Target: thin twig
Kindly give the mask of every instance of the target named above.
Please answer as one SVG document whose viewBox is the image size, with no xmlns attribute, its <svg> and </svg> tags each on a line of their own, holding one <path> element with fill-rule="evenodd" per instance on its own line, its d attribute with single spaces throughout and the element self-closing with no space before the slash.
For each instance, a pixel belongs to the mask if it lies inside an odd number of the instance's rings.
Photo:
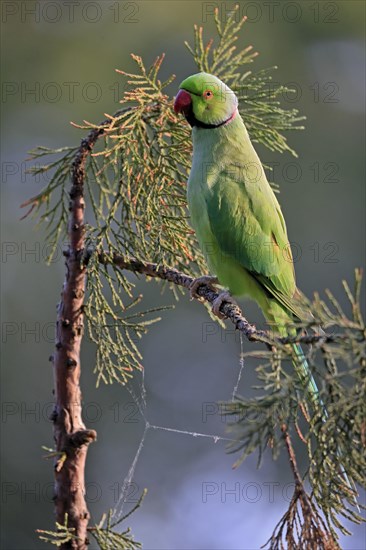
<svg viewBox="0 0 366 550">
<path fill-rule="evenodd" d="M 319 343 L 323 344 L 328 343 L 336 343 L 347 338 L 340 334 L 314 334 L 308 335 L 300 334 L 294 337 L 276 338 L 269 331 L 265 331 L 258 329 L 244 317 L 240 308 L 237 304 L 230 303 L 224 301 L 220 308 L 220 312 L 234 324 L 235 328 L 243 333 L 249 341 L 254 341 L 263 343 L 267 345 L 297 343 L 312 344 Z M 104 264 L 110 264 L 112 263 L 122 269 L 167 281 L 173 284 L 189 289 L 194 278 L 171 267 L 154 263 L 116 255 L 111 258 L 106 252 L 99 254 L 99 261 Z M 204 300 L 212 304 L 219 295 L 212 287 L 206 284 L 201 284 L 197 290 L 197 294 Z"/>
<path fill-rule="evenodd" d="M 271 537 L 263 547 L 269 545 L 269 550 L 283 550 L 285 540 L 288 548 L 294 550 L 339 550 L 339 546 L 326 526 L 318 510 L 311 500 L 304 487 L 303 480 L 299 472 L 295 453 L 287 425 L 283 423 L 281 428 L 289 460 L 295 483 L 294 493 L 288 509 L 278 523 Z"/>
</svg>

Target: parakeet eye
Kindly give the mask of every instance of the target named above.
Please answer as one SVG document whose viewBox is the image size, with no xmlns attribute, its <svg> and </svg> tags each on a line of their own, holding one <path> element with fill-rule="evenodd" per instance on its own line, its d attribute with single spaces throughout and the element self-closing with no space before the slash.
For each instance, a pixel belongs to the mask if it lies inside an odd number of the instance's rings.
<svg viewBox="0 0 366 550">
<path fill-rule="evenodd" d="M 213 93 L 211 90 L 207 90 L 203 93 L 203 97 L 208 100 L 212 99 L 214 94 Z"/>
</svg>

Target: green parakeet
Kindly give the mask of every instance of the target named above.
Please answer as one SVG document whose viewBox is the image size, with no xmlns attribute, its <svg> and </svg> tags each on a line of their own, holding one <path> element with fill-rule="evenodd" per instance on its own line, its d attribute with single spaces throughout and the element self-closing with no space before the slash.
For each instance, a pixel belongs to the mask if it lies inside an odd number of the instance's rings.
<svg viewBox="0 0 366 550">
<path fill-rule="evenodd" d="M 210 269 L 222 286 L 227 288 L 233 295 L 248 296 L 256 301 L 262 310 L 267 321 L 282 335 L 287 335 L 288 326 L 294 319 L 307 320 L 312 317 L 300 304 L 300 293 L 296 287 L 294 267 L 284 219 L 279 203 L 267 180 L 262 164 L 251 142 L 243 120 L 238 111 L 238 101 L 233 91 L 215 76 L 205 73 L 198 73 L 189 77 L 182 82 L 174 104 L 175 113 L 182 113 L 192 128 L 193 152 L 192 168 L 189 176 L 187 193 L 191 222 Z M 313 406 L 321 410 L 323 420 L 327 419 L 327 413 L 320 398 L 316 384 L 302 350 L 298 344 L 294 344 L 294 367 L 308 393 Z M 231 300 L 226 291 L 212 309 L 218 314 L 221 302 Z M 343 471 L 343 476 L 350 488 L 354 489 Z"/>
<path fill-rule="evenodd" d="M 296 287 L 294 267 L 284 219 L 277 199 L 268 182 L 261 162 L 251 142 L 243 120 L 238 111 L 238 101 L 233 91 L 215 76 L 205 73 L 199 73 L 189 77 L 182 82 L 174 104 L 175 112 L 184 114 L 192 128 L 193 150 L 193 161 L 188 183 L 188 203 L 192 225 L 211 272 L 217 276 L 218 282 L 234 295 L 250 297 L 256 301 L 262 310 L 267 321 L 282 335 L 286 334 L 286 326 L 295 318 L 303 320 L 306 314 L 301 311 L 297 298 L 300 294 Z M 306 378 L 312 401 L 319 393 L 300 346 L 295 345 L 294 350 L 298 359 L 296 367 L 302 379 Z M 229 295 L 223 294 L 222 299 L 227 300 Z"/>
</svg>

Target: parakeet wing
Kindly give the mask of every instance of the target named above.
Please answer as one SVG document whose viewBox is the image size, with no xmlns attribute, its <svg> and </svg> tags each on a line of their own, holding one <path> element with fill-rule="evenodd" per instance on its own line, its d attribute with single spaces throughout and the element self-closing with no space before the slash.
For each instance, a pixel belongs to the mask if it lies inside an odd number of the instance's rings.
<svg viewBox="0 0 366 550">
<path fill-rule="evenodd" d="M 206 198 L 207 210 L 211 229 L 222 251 L 232 257 L 254 276 L 259 283 L 287 310 L 297 316 L 301 316 L 292 299 L 296 289 L 295 279 L 291 251 L 287 236 L 285 223 L 278 203 L 264 175 L 256 181 L 243 181 L 243 171 L 229 166 L 218 174 L 215 182 Z"/>
</svg>

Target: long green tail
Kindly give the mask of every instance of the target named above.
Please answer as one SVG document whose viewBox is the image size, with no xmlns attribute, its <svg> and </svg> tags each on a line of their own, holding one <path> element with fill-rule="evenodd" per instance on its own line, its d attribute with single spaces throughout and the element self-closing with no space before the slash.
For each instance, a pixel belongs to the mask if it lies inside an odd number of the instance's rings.
<svg viewBox="0 0 366 550">
<path fill-rule="evenodd" d="M 319 391 L 314 378 L 310 370 L 309 365 L 304 354 L 303 350 L 299 344 L 293 344 L 293 348 L 299 361 L 293 361 L 294 367 L 299 377 L 307 386 L 309 392 L 309 396 L 312 402 L 316 409 L 320 408 L 322 412 L 324 422 L 328 417 L 328 413 L 325 406 L 320 397 Z"/>
</svg>

